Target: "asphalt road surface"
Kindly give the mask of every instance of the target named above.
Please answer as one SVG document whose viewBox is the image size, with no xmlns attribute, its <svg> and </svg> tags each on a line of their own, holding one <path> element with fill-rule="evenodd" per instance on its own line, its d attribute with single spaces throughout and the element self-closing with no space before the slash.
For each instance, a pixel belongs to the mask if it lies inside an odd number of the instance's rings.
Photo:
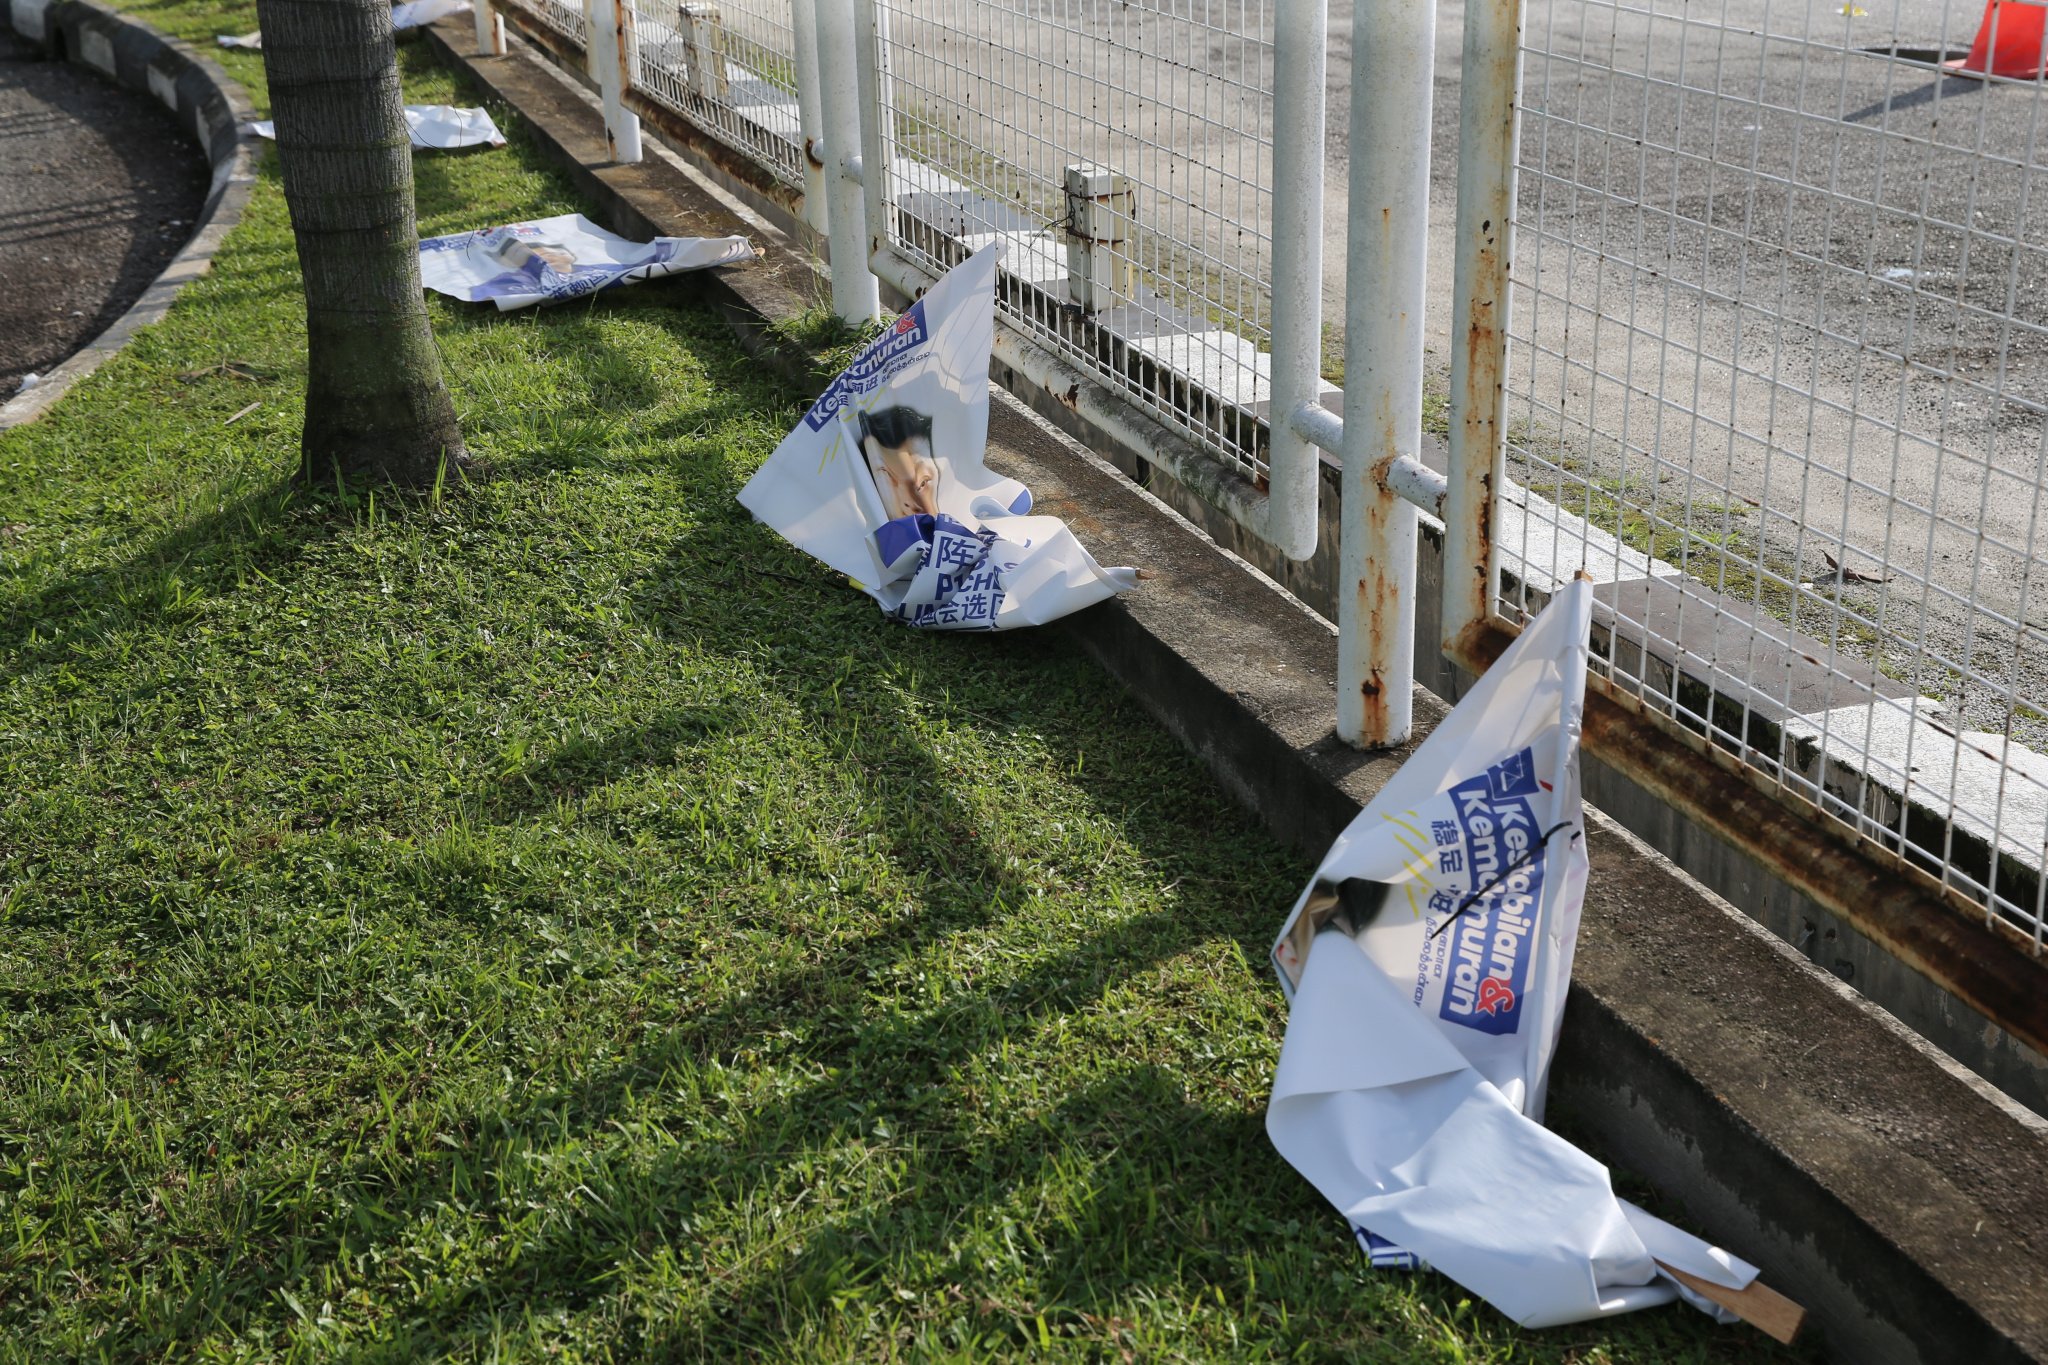
<svg viewBox="0 0 2048 1365">
<path fill-rule="evenodd" d="M 2040 514 L 2048 391 L 2048 198 L 2034 193 L 2048 162 L 2039 138 L 2045 92 L 2038 82 L 1992 84 L 1944 72 L 1934 61 L 1969 47 L 1981 6 L 1865 3 L 1871 14 L 1743 0 L 1706 15 L 1660 0 L 1653 14 L 1575 0 L 1533 0 L 1530 11 L 1516 272 L 1519 346 L 1510 414 L 1536 464 L 1565 467 L 1564 493 L 1580 484 L 1643 505 L 1681 534 L 1665 554 L 1712 582 L 1722 577 L 1721 544 L 1765 566 L 1762 581 L 1739 573 L 1740 590 L 1783 612 L 1792 604 L 1781 583 L 1821 583 L 1798 607 L 1801 624 L 1835 648 L 1879 662 L 1973 727 L 2002 729 L 2014 703 L 2048 699 L 2043 640 L 2048 604 L 2033 548 Z M 2021 713 L 2014 732 L 2041 749 L 2048 728 Z M 1838 584 L 1829 557 L 1874 581 Z M 1448 222 L 1449 180 L 1439 175 L 1437 202 Z"/>
<path fill-rule="evenodd" d="M 25 373 L 46 374 L 125 311 L 191 236 L 209 184 L 211 170 L 193 142 L 157 103 L 74 64 L 43 60 L 37 48 L 0 25 L 0 276 L 9 286 L 0 292 L 0 401 L 15 394 Z"/>
</svg>

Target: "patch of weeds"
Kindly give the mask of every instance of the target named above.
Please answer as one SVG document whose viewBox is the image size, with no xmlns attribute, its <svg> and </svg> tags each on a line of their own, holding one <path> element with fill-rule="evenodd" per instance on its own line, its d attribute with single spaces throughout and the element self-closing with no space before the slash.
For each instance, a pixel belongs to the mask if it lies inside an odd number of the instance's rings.
<svg viewBox="0 0 2048 1365">
<path fill-rule="evenodd" d="M 1422 431 L 1442 439 L 1448 439 L 1450 428 L 1449 400 L 1446 380 L 1431 377 L 1425 379 L 1421 418 Z"/>
<path fill-rule="evenodd" d="M 840 318 L 827 303 L 816 303 L 801 314 L 769 324 L 774 335 L 805 352 L 810 358 L 814 369 L 826 375 L 836 374 L 850 364 L 894 323 L 895 315 L 889 314 L 865 324 L 855 325 Z"/>
</svg>

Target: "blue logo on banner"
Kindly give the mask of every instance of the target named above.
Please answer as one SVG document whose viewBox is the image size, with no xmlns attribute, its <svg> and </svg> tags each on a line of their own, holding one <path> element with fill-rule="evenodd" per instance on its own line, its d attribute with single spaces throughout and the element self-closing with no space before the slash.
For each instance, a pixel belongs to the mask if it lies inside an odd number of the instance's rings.
<svg viewBox="0 0 2048 1365">
<path fill-rule="evenodd" d="M 1449 790 L 1464 842 L 1464 860 L 1471 888 L 1496 883 L 1452 924 L 1446 988 L 1439 1014 L 1442 1019 L 1495 1036 L 1518 1031 L 1538 908 L 1542 898 L 1547 859 L 1541 835 L 1528 798 L 1538 790 L 1532 751 L 1527 748 Z M 1501 870 L 1527 858 L 1503 877 Z"/>
<path fill-rule="evenodd" d="M 873 392 L 916 358 L 917 351 L 929 338 L 925 324 L 924 301 L 919 300 L 882 336 L 874 342 L 838 376 L 804 416 L 811 430 L 822 430 L 853 398 Z"/>
</svg>

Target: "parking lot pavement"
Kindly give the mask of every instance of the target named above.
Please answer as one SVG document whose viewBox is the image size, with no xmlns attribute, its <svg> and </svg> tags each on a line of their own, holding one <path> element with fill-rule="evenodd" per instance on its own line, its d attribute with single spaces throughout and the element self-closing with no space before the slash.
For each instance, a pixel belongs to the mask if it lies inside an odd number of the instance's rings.
<svg viewBox="0 0 2048 1365">
<path fill-rule="evenodd" d="M 8 285 L 0 294 L 0 399 L 13 396 L 26 373 L 45 374 L 120 316 L 191 236 L 210 181 L 208 162 L 163 108 L 145 95 L 120 88 L 79 65 L 45 60 L 37 47 L 0 25 L 0 276 Z"/>
</svg>

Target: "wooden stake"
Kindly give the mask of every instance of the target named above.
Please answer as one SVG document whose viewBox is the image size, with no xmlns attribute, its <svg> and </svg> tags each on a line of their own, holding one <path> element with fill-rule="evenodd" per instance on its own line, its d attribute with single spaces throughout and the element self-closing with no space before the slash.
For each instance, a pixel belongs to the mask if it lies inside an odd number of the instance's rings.
<svg viewBox="0 0 2048 1365">
<path fill-rule="evenodd" d="M 1767 1335 L 1784 1344 L 1792 1343 L 1802 1328 L 1807 1313 L 1803 1307 L 1756 1280 L 1744 1289 L 1734 1290 L 1657 1261 L 1659 1269 L 1684 1286 L 1733 1313 Z"/>
</svg>

